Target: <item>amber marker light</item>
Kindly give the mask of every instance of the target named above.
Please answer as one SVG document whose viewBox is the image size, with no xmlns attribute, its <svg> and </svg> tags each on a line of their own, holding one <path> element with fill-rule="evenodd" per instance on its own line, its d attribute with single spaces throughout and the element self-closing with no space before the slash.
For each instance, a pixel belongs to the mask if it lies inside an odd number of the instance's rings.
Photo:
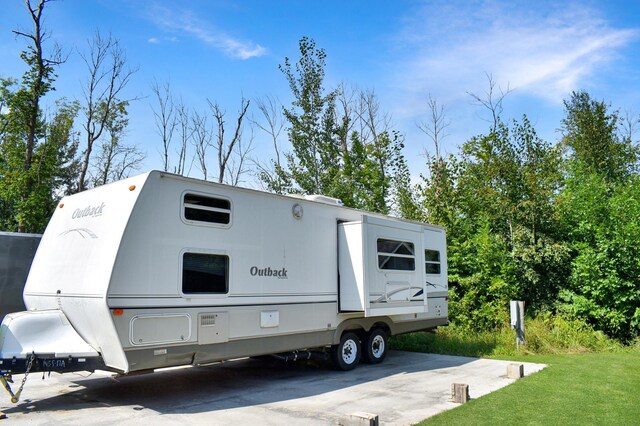
<svg viewBox="0 0 640 426">
<path fill-rule="evenodd" d="M 136 188 L 136 186 L 135 185 L 131 185 L 129 188 L 130 191 L 134 191 Z"/>
<path fill-rule="evenodd" d="M 60 203 L 59 206 L 59 208 L 63 208 L 64 207 L 64 203 Z"/>
<path fill-rule="evenodd" d="M 117 316 L 122 315 L 123 315 L 123 309 L 114 309 L 113 311 L 113 315 Z"/>
</svg>

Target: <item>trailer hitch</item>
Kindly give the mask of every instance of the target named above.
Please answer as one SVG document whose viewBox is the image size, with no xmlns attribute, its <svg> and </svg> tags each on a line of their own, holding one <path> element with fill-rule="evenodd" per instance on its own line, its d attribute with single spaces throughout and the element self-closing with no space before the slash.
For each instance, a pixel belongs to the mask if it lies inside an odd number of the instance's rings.
<svg viewBox="0 0 640 426">
<path fill-rule="evenodd" d="M 11 388 L 10 383 L 14 383 L 10 374 L 5 375 L 4 373 L 0 372 L 0 381 L 11 397 L 11 402 L 15 404 L 18 402 L 22 391 L 25 385 L 26 381 L 35 359 L 36 358 L 35 353 L 32 352 L 28 357 L 26 366 L 25 373 L 20 386 L 18 390 L 14 393 Z"/>
</svg>

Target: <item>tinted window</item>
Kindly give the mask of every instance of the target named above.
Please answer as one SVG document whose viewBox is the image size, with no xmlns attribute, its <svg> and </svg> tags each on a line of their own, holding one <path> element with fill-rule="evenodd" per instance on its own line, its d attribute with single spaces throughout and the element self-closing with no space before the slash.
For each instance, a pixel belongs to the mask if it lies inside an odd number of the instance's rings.
<svg viewBox="0 0 640 426">
<path fill-rule="evenodd" d="M 430 250 L 426 249 L 425 252 L 425 272 L 428 274 L 441 274 L 440 259 L 440 252 L 435 250 Z"/>
<path fill-rule="evenodd" d="M 399 254 L 410 255 L 414 255 L 414 247 L 413 243 L 409 242 L 399 241 L 384 239 L 377 239 L 377 251 L 380 253 Z"/>
<path fill-rule="evenodd" d="M 385 239 L 378 239 L 377 241 L 378 263 L 379 269 L 392 270 L 411 271 L 415 270 L 414 244 L 410 242 Z"/>
<path fill-rule="evenodd" d="M 411 258 L 402 258 L 398 257 L 378 255 L 378 265 L 380 269 L 391 270 L 396 270 L 411 271 L 415 270 L 415 259 Z"/>
<path fill-rule="evenodd" d="M 229 260 L 228 256 L 198 253 L 185 253 L 183 257 L 182 292 L 186 294 L 217 293 L 228 293 L 228 274 Z"/>
<path fill-rule="evenodd" d="M 225 199 L 205 196 L 194 194 L 186 194 L 184 197 L 184 219 L 202 222 L 225 224 L 229 224 L 231 217 L 231 205 L 230 201 Z"/>
</svg>

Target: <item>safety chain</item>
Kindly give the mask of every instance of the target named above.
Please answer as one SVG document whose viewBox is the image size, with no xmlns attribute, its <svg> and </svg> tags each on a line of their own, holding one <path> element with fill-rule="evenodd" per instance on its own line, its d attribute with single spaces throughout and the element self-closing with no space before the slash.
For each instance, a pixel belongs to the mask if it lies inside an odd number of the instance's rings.
<svg viewBox="0 0 640 426">
<path fill-rule="evenodd" d="M 9 384 L 12 382 L 10 374 L 8 377 L 8 381 L 5 375 L 0 373 L 0 381 L 5 388 L 11 396 L 11 402 L 15 404 L 19 401 L 20 395 L 25 385 L 28 376 L 32 367 L 34 361 L 36 357 L 34 352 L 32 352 L 27 359 L 27 363 L 25 373 L 18 391 L 14 394 Z"/>
</svg>

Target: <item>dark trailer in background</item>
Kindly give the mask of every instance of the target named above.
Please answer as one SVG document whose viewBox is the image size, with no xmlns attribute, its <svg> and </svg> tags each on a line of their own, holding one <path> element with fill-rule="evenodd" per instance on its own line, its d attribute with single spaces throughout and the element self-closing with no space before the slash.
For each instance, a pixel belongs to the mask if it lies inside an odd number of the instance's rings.
<svg viewBox="0 0 640 426">
<path fill-rule="evenodd" d="M 0 232 L 0 322 L 7 313 L 18 312 L 26 310 L 23 300 L 23 291 L 30 267 L 41 238 L 40 234 L 28 234 Z"/>
</svg>

